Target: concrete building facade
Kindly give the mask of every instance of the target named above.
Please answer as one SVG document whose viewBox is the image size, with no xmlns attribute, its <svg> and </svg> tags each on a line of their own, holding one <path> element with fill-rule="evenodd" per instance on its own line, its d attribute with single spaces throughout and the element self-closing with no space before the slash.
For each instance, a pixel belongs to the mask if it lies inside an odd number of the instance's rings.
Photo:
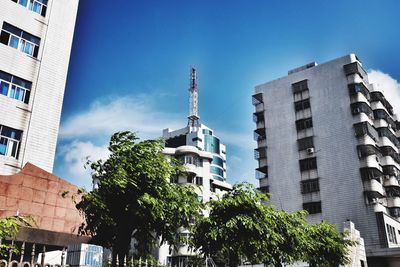
<svg viewBox="0 0 400 267">
<path fill-rule="evenodd" d="M 47 171 L 52 172 L 63 98 L 78 5 L 78 0 L 0 0 L 0 109 L 0 169 L 0 173 L 5 175 L 17 173 L 28 162 L 33 164 Z"/>
<path fill-rule="evenodd" d="M 393 112 L 393 108 L 380 90 L 368 81 L 368 75 L 355 54 L 351 54 L 319 65 L 312 63 L 288 72 L 287 76 L 256 86 L 252 101 L 255 107 L 254 118 L 256 129 L 254 133 L 257 144 L 255 155 L 259 165 L 256 171 L 261 190 L 272 193 L 270 203 L 287 211 L 306 209 L 309 213 L 308 218 L 310 222 L 328 221 L 337 225 L 340 231 L 344 221 L 352 221 L 364 239 L 369 266 L 393 266 L 400 256 L 400 187 L 399 183 L 400 165 L 399 148 L 400 124 Z"/>
<path fill-rule="evenodd" d="M 192 184 L 195 191 L 201 201 L 206 202 L 221 197 L 227 191 L 232 189 L 232 186 L 226 182 L 226 147 L 214 133 L 214 131 L 203 124 L 197 124 L 194 126 L 189 126 L 176 130 L 167 129 L 163 130 L 163 137 L 166 141 L 163 153 L 168 156 L 173 157 L 181 161 L 185 167 L 187 171 L 185 175 L 178 177 L 173 182 L 180 184 Z M 186 266 L 188 258 L 196 255 L 187 245 L 183 245 L 176 251 L 170 253 L 168 245 L 162 245 L 158 251 L 157 256 L 161 263 L 170 266 Z M 182 230 L 182 234 L 187 235 L 190 233 L 186 230 Z"/>
</svg>

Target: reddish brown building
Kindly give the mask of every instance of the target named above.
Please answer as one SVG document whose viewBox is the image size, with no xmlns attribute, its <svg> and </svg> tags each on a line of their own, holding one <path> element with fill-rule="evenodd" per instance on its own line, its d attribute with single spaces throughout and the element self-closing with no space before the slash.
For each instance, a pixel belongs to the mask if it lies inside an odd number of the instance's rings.
<svg viewBox="0 0 400 267">
<path fill-rule="evenodd" d="M 22 229 L 17 240 L 50 245 L 65 246 L 71 243 L 79 243 L 83 241 L 87 241 L 88 238 L 78 237 L 77 234 L 78 229 L 83 220 L 75 206 L 71 196 L 77 193 L 78 188 L 74 185 L 29 163 L 18 173 L 13 175 L 0 175 L 0 217 L 12 216 L 17 214 L 26 215 L 32 215 L 35 221 L 35 226 L 31 229 Z M 68 193 L 65 197 L 66 191 Z"/>
</svg>

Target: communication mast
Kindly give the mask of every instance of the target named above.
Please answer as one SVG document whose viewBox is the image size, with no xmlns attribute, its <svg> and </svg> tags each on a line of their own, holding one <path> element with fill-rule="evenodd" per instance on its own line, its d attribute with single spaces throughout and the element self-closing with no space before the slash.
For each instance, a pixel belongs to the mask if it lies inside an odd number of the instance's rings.
<svg viewBox="0 0 400 267">
<path fill-rule="evenodd" d="M 190 129 L 196 130 L 198 126 L 199 122 L 198 109 L 198 94 L 197 81 L 196 70 L 194 66 L 191 66 L 190 80 L 189 95 L 189 107 L 188 126 L 192 128 Z"/>
</svg>

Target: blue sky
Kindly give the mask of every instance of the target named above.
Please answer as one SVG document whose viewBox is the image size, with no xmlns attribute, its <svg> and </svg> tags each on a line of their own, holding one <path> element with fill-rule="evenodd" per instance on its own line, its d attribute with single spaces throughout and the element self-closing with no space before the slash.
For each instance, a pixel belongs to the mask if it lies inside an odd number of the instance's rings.
<svg viewBox="0 0 400 267">
<path fill-rule="evenodd" d="M 356 53 L 367 69 L 374 69 L 382 83 L 393 85 L 394 94 L 400 94 L 396 80 L 400 80 L 400 28 L 400 1 L 280 1 L 227 1 L 185 1 L 81 0 L 79 8 L 65 94 L 54 173 L 80 186 L 90 187 L 90 174 L 82 168 L 84 155 L 94 159 L 106 156 L 105 147 L 111 134 L 118 130 L 138 131 L 141 138 L 155 138 L 160 136 L 163 128 L 185 127 L 188 105 L 189 68 L 193 63 L 198 70 L 199 98 L 199 110 L 201 122 L 212 128 L 227 146 L 228 166 L 228 182 L 248 181 L 257 184 L 254 178 L 255 161 L 252 156 L 254 147 L 251 96 L 256 85 L 286 75 L 288 70 L 313 61 L 322 62 L 350 53 Z"/>
</svg>

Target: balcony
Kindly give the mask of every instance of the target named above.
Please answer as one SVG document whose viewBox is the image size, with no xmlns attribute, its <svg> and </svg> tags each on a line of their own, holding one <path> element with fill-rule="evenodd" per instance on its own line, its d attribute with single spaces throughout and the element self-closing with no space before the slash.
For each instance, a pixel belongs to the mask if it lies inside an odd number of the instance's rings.
<svg viewBox="0 0 400 267">
<path fill-rule="evenodd" d="M 389 156 L 393 158 L 399 165 L 400 163 L 400 154 L 396 152 L 399 150 L 395 150 L 393 147 L 389 146 L 384 146 L 380 148 L 380 150 L 383 156 Z"/>
<path fill-rule="evenodd" d="M 373 206 L 374 212 L 382 212 L 386 214 L 387 212 L 386 206 L 385 208 L 381 203 L 374 203 Z"/>
<path fill-rule="evenodd" d="M 369 117 L 373 115 L 373 111 L 371 107 L 370 107 L 368 103 L 362 102 L 358 102 L 350 104 L 352 115 L 356 115 L 362 113 L 364 113 Z"/>
<path fill-rule="evenodd" d="M 396 167 L 388 165 L 389 166 L 384 166 L 382 167 L 383 171 L 383 173 L 384 175 L 398 177 L 400 174 L 400 169 L 399 171 Z"/>
<path fill-rule="evenodd" d="M 380 182 L 374 179 L 366 181 L 365 180 L 364 185 L 365 191 L 367 191 L 368 196 L 372 198 L 381 198 L 385 196 L 385 190 Z"/>
<path fill-rule="evenodd" d="M 383 175 L 382 171 L 376 168 L 364 167 L 365 168 L 360 168 L 360 172 L 362 180 L 369 180 L 376 179 L 380 179 Z"/>
<path fill-rule="evenodd" d="M 384 179 L 384 186 L 387 187 L 400 187 L 400 186 L 399 182 L 397 178 L 393 176 L 389 176 L 389 177 Z"/>
<path fill-rule="evenodd" d="M 400 197 L 388 197 L 387 200 L 387 207 L 391 208 L 396 207 L 400 207 Z"/>
<path fill-rule="evenodd" d="M 355 136 L 358 137 L 362 137 L 366 135 L 370 136 L 373 140 L 378 141 L 379 139 L 379 135 L 375 128 L 369 123 L 367 122 L 361 122 L 353 125 L 355 130 Z"/>
<path fill-rule="evenodd" d="M 252 96 L 252 104 L 255 105 L 265 102 L 263 100 L 263 95 L 262 93 L 258 93 L 253 95 Z"/>
<path fill-rule="evenodd" d="M 360 96 L 360 95 L 367 101 L 360 101 L 363 102 L 368 102 L 368 101 L 370 98 L 370 94 L 369 90 L 362 81 L 358 83 L 353 83 L 348 85 L 349 91 L 349 95 L 352 96 Z M 348 79 L 350 77 L 349 75 Z"/>
<path fill-rule="evenodd" d="M 383 156 L 380 160 L 380 162 L 382 166 L 386 166 L 388 165 L 393 166 L 400 170 L 400 166 L 392 157 L 388 156 Z"/>
<path fill-rule="evenodd" d="M 374 91 L 370 93 L 371 101 L 380 101 L 388 112 L 389 112 L 389 114 L 393 116 L 394 115 L 393 111 L 393 107 L 391 105 L 386 99 L 382 93 L 383 92 L 376 91 Z"/>
<path fill-rule="evenodd" d="M 260 141 L 258 140 L 266 139 L 266 135 L 265 128 L 259 128 L 255 130 L 254 131 L 254 137 L 255 141 Z"/>
<path fill-rule="evenodd" d="M 357 74 L 361 76 L 361 78 L 365 78 L 367 77 L 367 73 L 366 72 L 360 64 L 359 62 L 355 62 L 348 64 L 344 65 L 344 71 L 346 75 L 347 76 L 355 74 Z"/>
<path fill-rule="evenodd" d="M 386 137 L 398 148 L 400 147 L 400 143 L 395 134 L 393 134 L 393 132 L 387 128 L 383 127 L 377 129 L 380 138 L 381 137 Z"/>
<path fill-rule="evenodd" d="M 379 158 L 377 156 L 373 155 L 369 156 L 368 156 L 362 159 L 360 159 L 360 163 L 362 168 L 368 167 L 369 168 L 373 168 L 377 169 L 382 172 L 382 168 L 380 164 Z"/>
<path fill-rule="evenodd" d="M 375 120 L 376 119 L 382 119 L 386 121 L 390 126 L 392 128 L 393 132 L 395 132 L 397 128 L 397 124 L 396 123 L 393 119 L 388 113 L 386 109 L 382 109 L 378 104 L 378 108 L 374 109 L 373 107 L 373 112 Z M 379 103 L 383 108 L 382 104 L 381 105 L 379 101 Z"/>
<path fill-rule="evenodd" d="M 266 173 L 264 173 L 260 171 L 256 170 L 255 173 L 255 178 L 258 180 L 264 179 L 268 178 Z"/>
<path fill-rule="evenodd" d="M 265 174 L 265 177 L 268 178 L 268 169 L 267 165 L 262 166 L 262 165 L 259 164 L 259 166 L 256 170 L 257 172 L 261 172 L 261 173 Z"/>
<path fill-rule="evenodd" d="M 254 157 L 256 160 L 265 159 L 267 158 L 267 147 L 261 147 L 254 150 Z"/>
<path fill-rule="evenodd" d="M 364 158 L 369 156 L 374 155 L 380 156 L 381 154 L 379 148 L 374 145 L 358 145 L 357 148 L 358 153 L 359 157 L 360 158 Z"/>
<path fill-rule="evenodd" d="M 253 121 L 256 123 L 261 122 L 259 121 L 264 121 L 265 120 L 264 116 L 264 112 L 262 111 L 258 112 L 253 113 Z"/>
</svg>

